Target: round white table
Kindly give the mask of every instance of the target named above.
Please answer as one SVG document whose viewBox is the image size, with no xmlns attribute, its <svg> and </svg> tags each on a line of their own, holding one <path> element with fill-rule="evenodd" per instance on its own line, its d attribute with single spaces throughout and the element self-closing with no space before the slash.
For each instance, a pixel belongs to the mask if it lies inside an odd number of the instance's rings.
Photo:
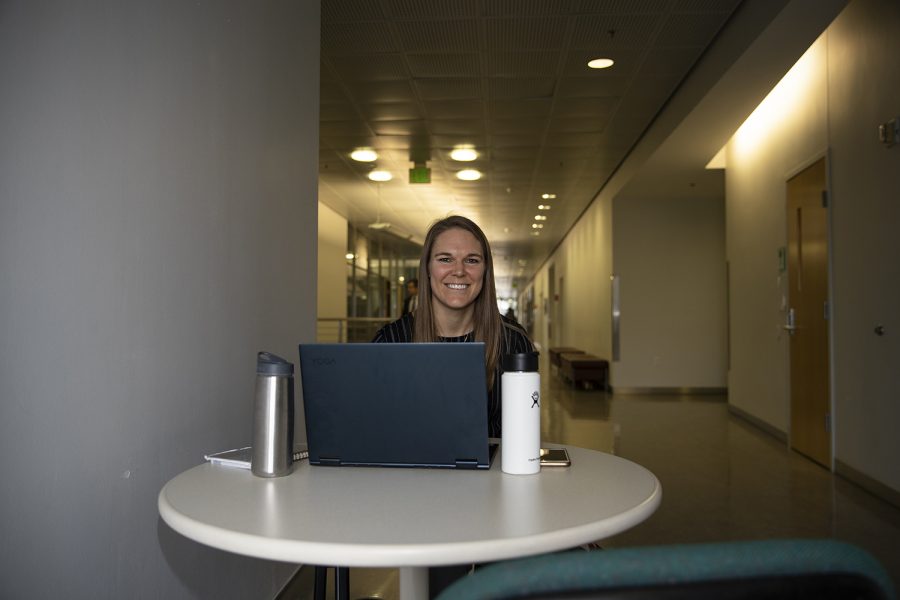
<svg viewBox="0 0 900 600">
<path fill-rule="evenodd" d="M 256 478 L 247 470 L 204 463 L 180 474 L 165 484 L 158 497 L 159 514 L 175 531 L 202 544 L 244 555 L 293 563 L 355 567 L 400 567 L 400 598 L 427 598 L 427 567 L 494 561 L 561 550 L 609 537 L 642 522 L 656 510 L 661 500 L 661 487 L 655 475 L 636 463 L 605 453 L 568 446 L 572 467 L 544 467 L 537 475 L 509 475 L 501 472 L 499 453 L 487 471 L 313 466 L 305 462 L 296 464 L 291 475 L 273 479 Z"/>
</svg>

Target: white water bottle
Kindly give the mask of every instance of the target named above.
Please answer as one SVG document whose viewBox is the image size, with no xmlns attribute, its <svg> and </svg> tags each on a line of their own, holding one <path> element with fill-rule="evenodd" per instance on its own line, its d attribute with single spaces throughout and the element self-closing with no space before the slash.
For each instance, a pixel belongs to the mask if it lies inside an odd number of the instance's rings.
<svg viewBox="0 0 900 600">
<path fill-rule="evenodd" d="M 513 474 L 534 474 L 540 472 L 540 375 L 538 371 L 538 352 L 505 355 L 502 360 L 503 373 L 501 377 L 502 399 L 502 437 L 501 468 L 503 472 Z"/>
</svg>

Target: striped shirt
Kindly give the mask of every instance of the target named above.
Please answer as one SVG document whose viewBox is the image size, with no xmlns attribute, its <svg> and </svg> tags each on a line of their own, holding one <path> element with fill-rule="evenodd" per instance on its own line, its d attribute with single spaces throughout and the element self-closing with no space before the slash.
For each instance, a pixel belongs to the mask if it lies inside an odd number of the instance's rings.
<svg viewBox="0 0 900 600">
<path fill-rule="evenodd" d="M 514 320 L 501 315 L 502 326 L 501 359 L 503 355 L 535 351 L 534 347 L 523 327 Z M 410 312 L 399 319 L 382 327 L 376 334 L 372 341 L 374 343 L 408 343 L 413 341 L 413 316 Z M 493 387 L 488 394 L 488 424 L 490 437 L 501 437 L 501 390 L 502 360 L 496 365 Z M 437 341 L 450 343 L 469 342 L 474 341 L 474 336 L 472 332 L 463 336 L 455 337 L 439 337 Z"/>
</svg>

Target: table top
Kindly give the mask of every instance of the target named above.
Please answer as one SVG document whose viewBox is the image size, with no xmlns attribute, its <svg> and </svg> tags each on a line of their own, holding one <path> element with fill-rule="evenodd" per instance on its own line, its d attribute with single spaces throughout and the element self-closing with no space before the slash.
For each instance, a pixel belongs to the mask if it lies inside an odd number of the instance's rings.
<svg viewBox="0 0 900 600">
<path fill-rule="evenodd" d="M 525 556 L 565 549 L 609 537 L 644 521 L 660 504 L 661 490 L 657 477 L 641 466 L 613 455 L 566 445 L 572 461 L 571 467 L 545 467 L 536 475 L 511 475 L 501 472 L 499 451 L 489 471 L 315 466 L 298 462 L 289 476 L 271 479 L 255 477 L 247 470 L 204 463 L 180 474 L 165 484 L 158 497 L 159 514 L 174 530 L 198 542 L 234 553 L 286 562 L 357 567 L 414 567 L 480 562 Z"/>
</svg>

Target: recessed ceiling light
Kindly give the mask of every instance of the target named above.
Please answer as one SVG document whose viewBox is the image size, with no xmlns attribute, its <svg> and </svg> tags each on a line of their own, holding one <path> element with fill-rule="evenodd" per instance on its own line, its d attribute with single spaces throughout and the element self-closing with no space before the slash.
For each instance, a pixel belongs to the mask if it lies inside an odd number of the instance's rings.
<svg viewBox="0 0 900 600">
<path fill-rule="evenodd" d="M 541 195 L 542 199 L 554 199 L 556 198 L 556 194 L 550 193 L 545 193 Z"/>
<path fill-rule="evenodd" d="M 347 253 L 345 256 L 346 260 L 353 260 L 355 257 L 353 253 Z"/>
<path fill-rule="evenodd" d="M 532 226 L 533 229 L 541 229 L 545 226 L 543 224 L 535 223 L 533 223 Z"/>
<path fill-rule="evenodd" d="M 610 67 L 614 65 L 614 60 L 607 58 L 598 58 L 588 61 L 588 67 L 592 69 L 605 69 Z"/>
<path fill-rule="evenodd" d="M 538 205 L 538 209 L 541 210 L 549 210 L 551 209 L 551 205 L 541 204 L 542 205 Z"/>
<path fill-rule="evenodd" d="M 454 160 L 464 162 L 474 161 L 478 157 L 478 153 L 473 146 L 457 146 L 450 152 L 450 157 Z"/>
<path fill-rule="evenodd" d="M 532 234 L 530 235 L 534 236 L 538 236 L 540 235 L 540 231 L 534 231 L 530 233 Z"/>
<path fill-rule="evenodd" d="M 373 170 L 368 174 L 368 178 L 373 181 L 380 182 L 390 181 L 392 179 L 392 175 L 389 171 L 383 170 Z"/>
<path fill-rule="evenodd" d="M 534 220 L 539 221 L 546 221 L 548 217 L 545 215 L 535 215 L 534 218 Z"/>
<path fill-rule="evenodd" d="M 456 175 L 458 179 L 466 181 L 472 181 L 480 179 L 482 177 L 482 173 L 480 171 L 473 169 L 465 169 L 458 172 Z"/>
<path fill-rule="evenodd" d="M 378 156 L 376 152 L 371 148 L 358 148 L 351 152 L 350 157 L 354 160 L 360 162 L 372 162 L 377 160 Z"/>
</svg>

